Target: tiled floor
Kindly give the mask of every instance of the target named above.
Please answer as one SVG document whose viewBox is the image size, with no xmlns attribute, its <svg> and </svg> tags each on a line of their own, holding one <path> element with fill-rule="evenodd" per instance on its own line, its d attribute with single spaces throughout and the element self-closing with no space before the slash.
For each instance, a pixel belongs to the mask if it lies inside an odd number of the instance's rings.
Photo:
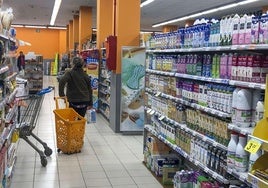
<svg viewBox="0 0 268 188">
<path fill-rule="evenodd" d="M 23 140 L 19 140 L 18 154 L 14 175 L 11 182 L 11 188 L 91 188 L 95 187 L 110 188 L 157 188 L 162 187 L 146 168 L 142 163 L 143 157 L 143 136 L 127 136 L 120 134 L 115 134 L 109 127 L 106 121 L 101 115 L 98 115 L 96 124 L 90 124 L 86 126 L 86 131 L 84 141 L 84 145 L 81 153 L 69 155 L 57 153 L 54 124 L 54 118 L 53 109 L 55 109 L 55 103 L 53 99 L 55 93 L 51 92 L 45 96 L 36 127 L 34 130 L 40 138 L 48 144 L 53 150 L 53 154 L 48 159 L 48 163 L 46 167 L 42 167 L 40 163 L 40 156 Z M 57 85 L 56 77 L 44 76 L 44 87 L 51 85 Z"/>
</svg>

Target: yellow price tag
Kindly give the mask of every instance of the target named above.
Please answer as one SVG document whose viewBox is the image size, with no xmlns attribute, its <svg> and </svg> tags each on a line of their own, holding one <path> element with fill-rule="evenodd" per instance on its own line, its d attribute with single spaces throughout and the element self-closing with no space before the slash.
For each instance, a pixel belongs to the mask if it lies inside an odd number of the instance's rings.
<svg viewBox="0 0 268 188">
<path fill-rule="evenodd" d="M 255 140 L 251 140 L 253 139 L 249 140 L 247 144 L 244 149 L 250 153 L 254 154 L 255 153 L 258 151 L 261 146 L 261 143 Z"/>
</svg>

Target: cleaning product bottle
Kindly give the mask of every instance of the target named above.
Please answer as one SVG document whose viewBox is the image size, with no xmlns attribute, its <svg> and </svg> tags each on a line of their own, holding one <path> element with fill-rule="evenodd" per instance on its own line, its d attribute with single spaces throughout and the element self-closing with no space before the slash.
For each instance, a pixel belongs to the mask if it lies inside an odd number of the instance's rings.
<svg viewBox="0 0 268 188">
<path fill-rule="evenodd" d="M 256 110 L 257 104 L 261 97 L 261 90 L 257 90 L 257 89 L 253 91 L 252 94 L 252 125 L 255 126 L 256 120 L 255 122 L 256 118 Z"/>
<path fill-rule="evenodd" d="M 268 15 L 266 14 L 262 14 L 262 16 L 260 18 L 260 22 L 259 37 L 259 42 L 260 44 L 264 44 L 267 43 L 268 37 Z"/>
<path fill-rule="evenodd" d="M 251 172 L 252 168 L 252 166 L 255 162 L 262 154 L 262 150 L 260 149 L 255 153 L 251 153 L 249 158 L 249 162 L 248 171 Z"/>
<path fill-rule="evenodd" d="M 237 94 L 236 108 L 235 111 L 236 109 L 235 115 L 236 113 L 236 125 L 240 127 L 250 127 L 252 119 L 252 113 L 251 109 L 252 105 L 252 94 L 251 90 L 242 88 L 244 89 L 239 90 Z"/>
<path fill-rule="evenodd" d="M 256 105 L 255 116 L 255 124 L 261 120 L 262 118 L 263 120 L 264 108 L 264 95 L 261 95 L 260 99 L 257 103 Z"/>
<path fill-rule="evenodd" d="M 256 16 L 252 17 L 251 32 L 251 43 L 254 44 L 258 44 L 259 40 L 259 16 Z"/>
<path fill-rule="evenodd" d="M 240 24 L 239 26 L 240 21 L 240 17 L 237 13 L 233 18 L 233 24 L 232 39 L 232 43 L 233 45 L 237 45 L 239 41 L 239 32 Z"/>
<path fill-rule="evenodd" d="M 240 134 L 239 136 L 239 140 L 236 148 L 235 159 L 235 169 L 239 172 L 245 172 L 247 171 L 248 163 L 248 159 L 249 155 L 247 151 L 244 150 L 244 148 L 246 145 L 247 139 L 245 135 Z"/>
<path fill-rule="evenodd" d="M 232 123 L 236 123 L 236 113 L 237 103 L 238 93 L 240 90 L 240 88 L 236 88 L 233 92 L 232 99 Z"/>
<path fill-rule="evenodd" d="M 233 169 L 235 166 L 235 159 L 236 149 L 238 141 L 238 133 L 233 131 L 231 134 L 231 138 L 228 145 L 227 150 L 227 167 L 231 169 Z"/>
</svg>

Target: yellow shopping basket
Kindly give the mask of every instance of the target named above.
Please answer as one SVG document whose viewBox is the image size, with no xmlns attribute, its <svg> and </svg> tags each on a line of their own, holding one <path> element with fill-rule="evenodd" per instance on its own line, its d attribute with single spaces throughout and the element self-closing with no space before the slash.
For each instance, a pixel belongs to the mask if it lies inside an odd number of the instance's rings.
<svg viewBox="0 0 268 188">
<path fill-rule="evenodd" d="M 70 154 L 80 152 L 84 142 L 85 126 L 86 121 L 84 117 L 80 116 L 73 108 L 68 108 L 67 98 L 65 97 L 55 97 L 56 107 L 57 108 L 53 111 L 55 115 L 56 136 L 58 152 L 62 151 L 64 153 Z M 61 109 L 59 108 L 59 104 L 58 100 L 63 98 L 66 104 L 66 108 Z"/>
</svg>

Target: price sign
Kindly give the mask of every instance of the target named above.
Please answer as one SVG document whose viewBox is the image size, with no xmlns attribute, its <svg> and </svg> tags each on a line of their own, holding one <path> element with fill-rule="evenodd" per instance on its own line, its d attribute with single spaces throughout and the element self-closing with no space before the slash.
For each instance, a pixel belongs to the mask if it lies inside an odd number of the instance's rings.
<svg viewBox="0 0 268 188">
<path fill-rule="evenodd" d="M 244 149 L 250 153 L 254 154 L 255 153 L 258 151 L 261 146 L 261 143 L 255 140 L 251 139 L 251 141 L 250 139 Z"/>
</svg>

